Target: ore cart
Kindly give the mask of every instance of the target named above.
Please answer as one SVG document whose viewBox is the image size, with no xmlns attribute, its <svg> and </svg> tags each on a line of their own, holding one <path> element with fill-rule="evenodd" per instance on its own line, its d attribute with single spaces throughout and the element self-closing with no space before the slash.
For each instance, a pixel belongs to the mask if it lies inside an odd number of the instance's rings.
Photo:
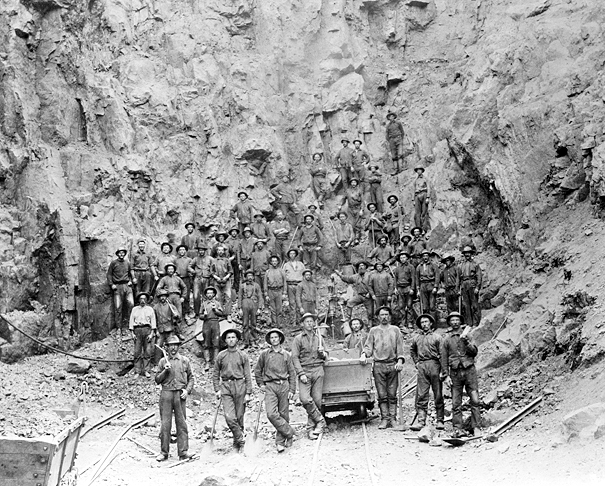
<svg viewBox="0 0 605 486">
<path fill-rule="evenodd" d="M 55 437 L 23 438 L 0 438 L 0 486 L 59 486 L 63 478 L 69 473 L 74 474 L 72 470 L 76 456 L 76 451 L 85 417 L 83 417 L 74 422 Z"/>
<path fill-rule="evenodd" d="M 372 387 L 372 360 L 368 359 L 367 364 L 360 364 L 358 354 L 354 357 L 348 357 L 326 362 L 324 369 L 324 381 L 322 395 L 322 413 L 334 411 L 353 411 L 361 418 L 366 418 L 368 410 L 374 408 L 374 393 Z"/>
</svg>

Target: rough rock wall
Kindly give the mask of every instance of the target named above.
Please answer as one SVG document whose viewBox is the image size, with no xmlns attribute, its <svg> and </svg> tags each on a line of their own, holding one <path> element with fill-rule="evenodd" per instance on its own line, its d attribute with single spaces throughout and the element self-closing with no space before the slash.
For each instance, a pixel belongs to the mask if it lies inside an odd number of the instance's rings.
<svg viewBox="0 0 605 486">
<path fill-rule="evenodd" d="M 2 310 L 27 309 L 32 298 L 50 308 L 49 318 L 60 340 L 72 332 L 84 338 L 104 335 L 111 324 L 104 273 L 116 247 L 144 235 L 155 245 L 171 234 L 181 235 L 184 221 L 225 223 L 237 190 L 247 187 L 260 209 L 269 209 L 268 187 L 282 174 L 289 173 L 301 191 L 304 204 L 313 200 L 306 167 L 310 153 L 321 151 L 330 163 L 343 135 L 362 138 L 372 157 L 391 169 L 384 136 L 385 113 L 395 109 L 406 128 L 410 167 L 422 160 L 437 194 L 432 219 L 435 246 L 450 248 L 471 230 L 481 235 L 487 246 L 530 253 L 544 230 L 541 216 L 558 203 L 539 191 L 556 155 L 554 141 L 565 146 L 575 163 L 588 127 L 599 143 L 603 138 L 603 21 L 605 7 L 598 0 L 555 2 L 439 0 L 318 0 L 282 2 L 271 0 L 6 0 L 0 14 L 1 192 L 0 225 Z M 399 191 L 411 207 L 411 169 L 387 180 L 387 192 Z M 262 177 L 252 176 L 249 169 L 268 162 Z M 336 207 L 332 198 L 326 210 Z"/>
</svg>

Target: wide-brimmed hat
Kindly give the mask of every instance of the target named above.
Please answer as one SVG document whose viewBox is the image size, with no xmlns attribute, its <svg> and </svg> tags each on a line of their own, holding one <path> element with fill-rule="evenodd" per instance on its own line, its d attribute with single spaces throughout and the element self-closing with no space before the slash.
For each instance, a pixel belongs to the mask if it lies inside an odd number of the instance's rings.
<svg viewBox="0 0 605 486">
<path fill-rule="evenodd" d="M 360 144 L 364 144 L 363 143 L 360 139 L 357 139 L 353 140 L 353 143 L 359 142 Z"/>
<path fill-rule="evenodd" d="M 474 253 L 474 252 L 473 248 L 469 246 L 465 246 L 462 251 L 462 254 L 469 253 Z"/>
<path fill-rule="evenodd" d="M 397 118 L 397 114 L 393 112 L 388 112 L 386 116 L 387 118 L 387 119 L 392 116 L 396 118 Z"/>
<path fill-rule="evenodd" d="M 250 274 L 254 275 L 254 271 L 250 269 L 249 269 L 244 272 L 244 276 L 248 276 L 246 275 Z"/>
<path fill-rule="evenodd" d="M 355 267 L 358 272 L 359 271 L 359 267 L 362 263 L 363 264 L 367 267 L 366 268 L 369 266 L 368 262 L 364 261 L 360 261 L 355 264 Z"/>
<path fill-rule="evenodd" d="M 173 250 L 173 245 L 168 242 L 164 242 L 162 243 L 161 243 L 160 247 L 161 251 L 165 245 L 166 247 L 166 244 L 169 248 L 171 253 Z"/>
<path fill-rule="evenodd" d="M 312 218 L 313 222 L 315 220 L 315 216 L 311 214 L 308 214 L 308 213 L 304 215 L 303 220 L 304 220 L 309 217 Z"/>
<path fill-rule="evenodd" d="M 279 329 L 277 328 L 273 328 L 269 330 L 268 330 L 265 336 L 265 340 L 268 344 L 272 344 L 270 342 L 270 336 L 272 333 L 276 333 L 279 335 L 280 339 L 280 344 L 283 344 L 285 340 L 285 336 L 283 332 Z"/>
<path fill-rule="evenodd" d="M 459 317 L 461 321 L 461 325 L 465 324 L 464 323 L 464 316 L 458 312 L 451 312 L 451 313 L 447 315 L 446 322 L 449 326 L 450 321 L 452 317 Z"/>
<path fill-rule="evenodd" d="M 247 192 L 242 190 L 243 191 L 239 191 L 237 194 L 238 199 L 240 195 L 243 194 L 247 197 L 248 197 L 248 193 Z"/>
<path fill-rule="evenodd" d="M 384 235 L 382 236 L 381 236 L 377 239 L 377 243 L 379 243 L 384 239 L 388 244 L 388 237 Z"/>
<path fill-rule="evenodd" d="M 257 240 L 254 244 L 256 245 L 258 244 L 265 245 L 265 241 L 261 240 Z"/>
<path fill-rule="evenodd" d="M 124 247 L 119 247 L 115 252 L 116 257 L 119 254 L 117 253 L 123 252 L 127 254 L 128 252 L 128 250 Z"/>
<path fill-rule="evenodd" d="M 195 224 L 193 222 L 189 221 L 185 223 L 184 227 L 187 229 L 188 226 L 190 225 L 194 227 L 195 229 Z"/>
<path fill-rule="evenodd" d="M 255 217 L 260 216 L 261 218 L 265 215 L 260 211 L 256 211 L 253 213 L 253 217 Z"/>
<path fill-rule="evenodd" d="M 431 322 L 432 326 L 435 326 L 435 320 L 433 316 L 429 314 L 422 314 L 418 316 L 416 320 L 416 326 L 419 328 L 421 328 L 420 323 L 421 318 L 425 317 L 429 319 Z"/>
<path fill-rule="evenodd" d="M 276 258 L 278 261 L 279 264 L 281 261 L 281 259 L 279 255 L 272 255 L 269 257 L 269 261 L 271 261 L 271 259 Z"/>
<path fill-rule="evenodd" d="M 234 231 L 236 231 L 237 234 L 241 233 L 240 232 L 239 228 L 235 227 L 231 227 L 233 228 L 229 229 L 228 233 L 230 234 Z"/>
<path fill-rule="evenodd" d="M 350 140 L 346 138 L 342 138 L 344 139 L 341 139 L 341 143 L 345 142 L 350 143 Z"/>
<path fill-rule="evenodd" d="M 286 255 L 289 256 L 290 253 L 294 251 L 298 257 L 299 253 L 298 249 L 294 248 L 292 248 L 287 251 Z"/>
<path fill-rule="evenodd" d="M 416 227 L 412 227 L 412 229 L 410 231 L 411 234 L 413 234 L 415 230 L 419 230 L 421 234 L 422 232 L 422 228 L 418 226 L 414 226 Z"/>
<path fill-rule="evenodd" d="M 422 166 L 417 166 L 414 168 L 414 172 L 422 171 L 423 173 L 425 170 L 426 169 Z"/>
<path fill-rule="evenodd" d="M 399 199 L 398 196 L 397 196 L 393 194 L 392 194 L 388 196 L 387 197 L 386 199 L 388 203 L 393 197 L 398 203 Z"/>
<path fill-rule="evenodd" d="M 302 274 L 303 276 L 307 273 L 311 273 L 309 274 L 313 275 L 313 271 L 310 269 L 307 268 L 303 270 Z"/>
<path fill-rule="evenodd" d="M 430 256 L 432 252 L 428 249 L 427 248 L 423 249 L 420 253 L 420 255 L 428 254 Z"/>
<path fill-rule="evenodd" d="M 316 156 L 314 155 L 319 155 L 322 159 L 323 157 L 323 153 L 317 152 L 313 154 L 312 157 L 313 158 Z"/>
<path fill-rule="evenodd" d="M 224 236 L 225 239 L 228 238 L 229 234 L 224 230 L 219 230 L 214 236 L 215 240 L 219 241 L 218 240 L 218 238 L 220 235 Z"/>
<path fill-rule="evenodd" d="M 449 260 L 455 261 L 456 259 L 454 255 L 449 254 L 445 254 L 442 258 L 441 260 L 444 264 L 445 263 Z"/>
<path fill-rule="evenodd" d="M 146 240 L 144 238 L 140 238 L 137 240 L 137 244 L 142 242 L 146 244 Z"/>
<path fill-rule="evenodd" d="M 310 204 L 309 204 L 307 208 L 309 209 L 309 210 L 313 208 L 316 209 L 318 208 L 316 204 L 312 203 Z"/>
<path fill-rule="evenodd" d="M 336 215 L 336 216 L 338 219 L 341 214 L 345 215 L 345 218 L 348 218 L 348 214 L 347 213 L 343 211 L 339 211 Z"/>
<path fill-rule="evenodd" d="M 184 248 L 186 252 L 187 250 L 188 252 L 188 246 L 184 244 L 181 244 L 176 247 L 176 250 L 177 254 L 180 248 Z"/>
<path fill-rule="evenodd" d="M 308 317 L 312 317 L 310 318 L 316 319 L 317 317 L 317 315 L 309 312 L 305 313 L 304 313 L 301 318 L 301 322 L 305 320 Z"/>
<path fill-rule="evenodd" d="M 173 267 L 176 271 L 176 265 L 174 263 L 170 262 L 168 263 L 164 266 L 164 268 L 166 271 L 168 267 Z"/>
<path fill-rule="evenodd" d="M 216 296 L 218 293 L 218 292 L 216 288 L 212 286 L 208 286 L 204 291 L 204 295 L 206 295 L 208 291 L 212 290 Z"/>
<path fill-rule="evenodd" d="M 242 335 L 240 331 L 234 328 L 232 328 L 225 330 L 221 335 L 221 339 L 226 342 L 226 340 L 227 334 L 231 333 L 235 333 L 237 337 L 238 341 L 240 341 L 242 337 Z"/>
<path fill-rule="evenodd" d="M 398 253 L 397 258 L 398 259 L 403 255 L 407 256 L 409 259 L 411 256 L 411 255 L 409 251 L 402 251 Z"/>
<path fill-rule="evenodd" d="M 181 343 L 181 341 L 178 336 L 174 335 L 172 335 L 168 337 L 169 338 L 165 341 L 165 345 L 177 344 L 180 345 Z"/>
<path fill-rule="evenodd" d="M 136 300 L 134 301 L 138 302 L 141 296 L 146 296 L 149 303 L 152 299 L 152 296 L 147 292 L 139 292 L 136 297 Z"/>
<path fill-rule="evenodd" d="M 372 202 L 368 203 L 366 207 L 367 207 L 368 211 L 370 208 L 370 206 L 374 206 L 376 208 L 378 207 L 376 203 Z"/>
<path fill-rule="evenodd" d="M 199 249 L 207 250 L 208 248 L 207 244 L 201 242 L 197 244 L 196 249 L 201 250 Z"/>
<path fill-rule="evenodd" d="M 359 179 L 355 177 L 351 177 L 349 180 L 349 184 L 350 183 L 354 181 L 358 183 L 359 183 Z"/>
<path fill-rule="evenodd" d="M 412 236 L 408 234 L 403 234 L 405 235 L 402 235 L 400 239 L 401 239 L 402 242 L 405 239 L 407 239 L 411 241 L 412 240 Z"/>
<path fill-rule="evenodd" d="M 252 231 L 250 227 L 245 227 L 242 232 L 243 233 L 248 232 L 252 233 Z"/>
</svg>

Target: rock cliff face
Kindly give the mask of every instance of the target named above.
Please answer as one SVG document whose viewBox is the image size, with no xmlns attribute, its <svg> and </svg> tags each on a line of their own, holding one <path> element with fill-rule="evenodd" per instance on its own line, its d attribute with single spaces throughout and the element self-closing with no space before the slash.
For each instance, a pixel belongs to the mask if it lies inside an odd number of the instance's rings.
<svg viewBox="0 0 605 486">
<path fill-rule="evenodd" d="M 395 110 L 407 130 L 408 170 L 386 181 L 387 192 L 399 191 L 411 212 L 412 166 L 423 162 L 437 198 L 431 212 L 434 245 L 449 250 L 472 231 L 486 248 L 530 258 L 544 237 L 546 215 L 561 202 L 580 199 L 569 192 L 582 187 L 585 176 L 581 147 L 588 140 L 596 148 L 605 140 L 603 129 L 605 85 L 602 68 L 605 46 L 602 28 L 605 8 L 600 1 L 442 0 L 318 0 L 281 2 L 272 0 L 6 0 L 0 14 L 0 118 L 0 270 L 3 311 L 30 310 L 32 299 L 47 307 L 37 330 L 48 329 L 61 340 L 93 338 L 107 334 L 110 324 L 105 269 L 118 245 L 132 246 L 133 237 L 146 236 L 154 248 L 161 241 L 182 234 L 184 221 L 193 220 L 201 228 L 213 221 L 224 225 L 238 189 L 247 188 L 260 209 L 269 210 L 269 186 L 286 173 L 294 179 L 305 205 L 313 200 L 308 169 L 310 154 L 321 151 L 330 164 L 343 136 L 361 138 L 371 155 L 388 173 L 391 168 L 385 136 L 385 115 Z M 331 197 L 325 211 L 332 212 L 337 204 Z M 254 169 L 266 165 L 262 175 L 253 175 Z"/>
</svg>

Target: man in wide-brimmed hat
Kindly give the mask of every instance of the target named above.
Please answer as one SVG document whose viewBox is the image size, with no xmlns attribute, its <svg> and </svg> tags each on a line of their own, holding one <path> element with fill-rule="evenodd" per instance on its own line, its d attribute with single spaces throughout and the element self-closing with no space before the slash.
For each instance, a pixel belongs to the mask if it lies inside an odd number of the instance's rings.
<svg viewBox="0 0 605 486">
<path fill-rule="evenodd" d="M 393 170 L 392 175 L 398 174 L 401 170 L 405 169 L 404 156 L 404 129 L 402 123 L 395 118 L 397 118 L 397 114 L 393 112 L 388 112 L 387 117 L 388 121 L 386 127 L 386 137 L 393 163 Z"/>
<path fill-rule="evenodd" d="M 187 246 L 181 244 L 176 247 L 176 257 L 174 263 L 176 267 L 176 273 L 181 279 L 185 285 L 186 289 L 182 295 L 184 298 L 182 306 L 183 318 L 189 314 L 190 310 L 190 296 L 192 289 L 192 276 L 194 272 L 191 272 L 190 269 L 193 259 L 188 256 L 188 250 Z"/>
<path fill-rule="evenodd" d="M 228 347 L 219 353 L 215 362 L 213 378 L 213 385 L 218 399 L 222 399 L 225 420 L 233 436 L 233 443 L 235 451 L 241 451 L 245 443 L 244 436 L 244 418 L 246 403 L 250 401 L 252 390 L 252 381 L 249 358 L 247 354 L 236 346 L 241 339 L 241 333 L 236 329 L 228 329 L 222 333 L 222 338 Z"/>
<path fill-rule="evenodd" d="M 355 177 L 358 178 L 365 191 L 368 188 L 365 186 L 366 176 L 366 171 L 368 166 L 370 162 L 370 158 L 368 153 L 364 150 L 361 147 L 363 143 L 360 139 L 355 139 L 353 142 L 354 147 L 353 151 L 351 155 L 351 163 L 352 167 L 351 172 L 351 177 Z"/>
<path fill-rule="evenodd" d="M 410 426 L 411 430 L 419 430 L 426 425 L 430 389 L 433 393 L 436 412 L 436 429 L 444 430 L 444 403 L 442 391 L 440 352 L 442 341 L 441 335 L 434 332 L 435 320 L 433 316 L 428 314 L 421 314 L 416 320 L 416 325 L 420 331 L 414 335 L 410 347 L 410 353 L 417 370 L 416 408 L 417 420 Z"/>
<path fill-rule="evenodd" d="M 482 271 L 478 263 L 474 261 L 473 257 L 475 253 L 471 247 L 467 246 L 462 251 L 464 259 L 459 265 L 460 279 L 461 283 L 460 288 L 463 313 L 467 324 L 474 327 L 479 326 L 481 319 L 481 310 L 479 304 L 479 293 L 481 289 L 483 280 Z"/>
<path fill-rule="evenodd" d="M 232 307 L 232 280 L 233 272 L 231 262 L 227 253 L 228 251 L 226 246 L 219 246 L 217 249 L 217 255 L 211 267 L 212 274 L 212 278 L 215 284 L 218 294 L 216 297 L 223 307 L 225 314 L 230 316 Z"/>
<path fill-rule="evenodd" d="M 316 314 L 317 312 L 319 301 L 319 295 L 317 285 L 313 280 L 313 271 L 307 268 L 303 272 L 303 281 L 298 284 L 296 294 L 296 303 L 301 315 L 307 313 Z"/>
<path fill-rule="evenodd" d="M 238 201 L 231 209 L 231 217 L 237 220 L 240 233 L 243 233 L 243 229 L 248 226 L 252 223 L 255 210 L 254 209 L 253 205 L 249 199 L 248 193 L 244 191 L 240 191 L 238 194 Z"/>
<path fill-rule="evenodd" d="M 210 257 L 216 258 L 217 254 L 217 250 L 219 246 L 228 246 L 226 241 L 230 235 L 223 229 L 218 229 L 214 236 L 215 241 L 212 245 L 210 249 Z"/>
<path fill-rule="evenodd" d="M 126 248 L 120 246 L 115 253 L 117 258 L 110 263 L 107 272 L 107 281 L 113 295 L 114 315 L 114 326 L 119 329 L 121 334 L 127 330 L 131 310 L 134 306 L 134 302 L 132 284 L 133 273 L 129 261 L 125 259 L 127 252 Z"/>
<path fill-rule="evenodd" d="M 251 269 L 254 273 L 255 281 L 259 286 L 264 295 L 266 295 L 266 289 L 264 286 L 266 272 L 269 267 L 269 259 L 271 254 L 263 241 L 260 240 L 255 243 L 255 250 L 252 254 L 251 265 Z"/>
<path fill-rule="evenodd" d="M 137 250 L 130 255 L 130 263 L 133 276 L 132 281 L 136 295 L 143 292 L 150 294 L 155 275 L 154 258 L 150 253 L 146 251 L 146 240 L 142 238 L 137 241 Z"/>
<path fill-rule="evenodd" d="M 426 250 L 428 247 L 426 239 L 422 235 L 422 228 L 416 226 L 411 229 L 412 239 L 409 244 L 410 246 L 412 262 L 416 267 L 421 259 L 422 255 L 422 251 Z"/>
<path fill-rule="evenodd" d="M 167 290 L 163 289 L 156 292 L 153 308 L 156 320 L 156 342 L 158 346 L 162 347 L 169 337 L 173 335 L 181 336 L 180 325 L 180 318 L 175 307 L 168 301 L 168 294 Z M 156 348 L 154 361 L 157 365 L 162 356 L 161 351 Z"/>
<path fill-rule="evenodd" d="M 198 255 L 193 259 L 189 268 L 189 272 L 193 275 L 193 297 L 195 318 L 199 318 L 201 304 L 206 288 L 212 284 L 212 269 L 215 259 L 207 254 L 208 249 L 207 245 L 202 242 L 199 242 L 197 247 Z"/>
<path fill-rule="evenodd" d="M 348 216 L 346 212 L 340 211 L 337 215 L 337 220 L 334 225 L 336 245 L 339 251 L 338 263 L 340 266 L 345 265 L 349 265 L 351 262 L 351 247 L 355 240 L 355 234 L 352 225 L 347 220 Z"/>
<path fill-rule="evenodd" d="M 254 220 L 249 226 L 252 232 L 252 236 L 258 241 L 261 241 L 267 246 L 271 237 L 271 230 L 268 223 L 263 219 L 264 217 L 263 213 L 259 211 L 255 211 L 254 216 Z"/>
<path fill-rule="evenodd" d="M 452 399 L 454 436 L 463 436 L 467 433 L 463 430 L 462 411 L 462 395 L 465 388 L 470 400 L 471 414 L 470 432 L 472 436 L 476 429 L 482 425 L 479 406 L 478 380 L 475 365 L 475 359 L 478 353 L 478 349 L 466 332 L 461 331 L 465 321 L 461 314 L 454 312 L 448 315 L 447 322 L 451 329 L 444 339 L 440 349 L 440 354 L 442 378 L 452 387 Z"/>
<path fill-rule="evenodd" d="M 391 246 L 396 250 L 400 244 L 400 230 L 405 219 L 405 212 L 403 206 L 399 202 L 399 198 L 394 194 L 392 194 L 387 197 L 387 204 L 382 215 L 385 221 L 385 226 L 383 229 L 388 236 Z"/>
<path fill-rule="evenodd" d="M 156 291 L 166 290 L 168 293 L 168 301 L 175 307 L 182 322 L 184 321 L 183 319 L 182 304 L 185 299 L 185 293 L 188 289 L 182 280 L 176 273 L 176 267 L 175 263 L 168 263 L 165 267 L 166 274 L 159 282 Z"/>
<path fill-rule="evenodd" d="M 252 236 L 252 231 L 250 227 L 245 227 L 242 232 L 243 238 L 239 242 L 237 258 L 240 271 L 242 275 L 249 269 L 251 268 L 252 255 L 255 250 L 255 245 L 257 240 Z"/>
<path fill-rule="evenodd" d="M 436 310 L 436 301 L 437 287 L 439 279 L 439 269 L 434 263 L 430 261 L 431 251 L 425 248 L 421 253 L 421 261 L 416 268 L 416 280 L 418 287 L 417 294 L 420 300 L 421 312 L 435 316 Z"/>
<path fill-rule="evenodd" d="M 193 259 L 196 255 L 196 248 L 198 241 L 199 243 L 200 235 L 195 230 L 195 224 L 189 221 L 185 224 L 185 228 L 187 233 L 181 237 L 180 245 L 185 245 L 187 248 L 187 256 Z"/>
<path fill-rule="evenodd" d="M 375 308 L 378 308 L 391 305 L 391 299 L 394 292 L 394 280 L 390 271 L 386 271 L 384 263 L 380 261 L 375 261 L 374 270 L 369 279 L 369 287 L 370 293 L 374 302 Z"/>
<path fill-rule="evenodd" d="M 327 169 L 323 160 L 323 154 L 319 153 L 315 153 L 312 157 L 312 163 L 309 169 L 312 178 L 311 183 L 311 187 L 320 207 L 323 208 L 324 204 L 323 202 L 327 195 L 329 188 L 326 178 Z"/>
<path fill-rule="evenodd" d="M 166 342 L 168 360 L 164 356 L 160 361 L 155 379 L 155 383 L 162 386 L 159 405 L 160 409 L 161 427 L 160 435 L 161 445 L 161 452 L 155 459 L 160 462 L 168 459 L 171 436 L 172 417 L 174 412 L 174 420 L 176 425 L 178 460 L 185 460 L 193 457 L 188 451 L 189 446 L 188 439 L 188 430 L 186 420 L 186 399 L 193 389 L 194 379 L 189 359 L 178 352 L 181 341 L 177 336 L 170 336 Z"/>
<path fill-rule="evenodd" d="M 341 139 L 342 147 L 337 153 L 335 159 L 336 163 L 336 167 L 340 174 L 342 184 L 344 189 L 347 190 L 349 186 L 349 179 L 351 174 L 352 160 L 353 149 L 349 145 L 350 141 L 346 138 Z"/>
<path fill-rule="evenodd" d="M 202 347 L 205 363 L 205 372 L 213 365 L 220 350 L 220 320 L 225 317 L 225 312 L 223 306 L 217 299 L 218 292 L 215 287 L 210 286 L 205 289 L 204 294 L 205 299 L 202 304 L 201 313 L 201 319 L 203 320 L 202 331 L 203 338 Z"/>
<path fill-rule="evenodd" d="M 366 309 L 368 326 L 374 318 L 374 302 L 371 296 L 369 288 L 370 282 L 369 283 L 370 276 L 367 272 L 368 267 L 368 263 L 364 261 L 356 262 L 356 273 L 353 275 L 344 275 L 340 270 L 335 270 L 334 273 L 339 276 L 342 281 L 352 286 L 354 292 L 352 297 L 347 300 L 346 306 L 347 320 L 350 320 L 354 308 L 358 305 L 363 304 Z"/>
<path fill-rule="evenodd" d="M 410 313 L 412 309 L 413 298 L 416 292 L 416 270 L 410 262 L 410 255 L 406 252 L 402 252 L 397 256 L 398 264 L 393 271 L 395 283 L 395 294 L 394 299 L 397 311 L 402 319 L 402 326 L 406 327 L 410 327 Z"/>
<path fill-rule="evenodd" d="M 460 279 L 459 273 L 459 267 L 455 263 L 455 257 L 450 254 L 445 254 L 441 260 L 441 261 L 445 266 L 441 269 L 439 283 L 440 291 L 444 291 L 448 314 L 452 312 L 459 311 Z"/>
<path fill-rule="evenodd" d="M 298 284 L 303 281 L 303 272 L 305 269 L 305 265 L 299 258 L 299 251 L 293 247 L 287 253 L 288 260 L 284 263 L 282 268 L 286 277 L 287 285 L 287 291 L 289 307 L 293 312 L 296 319 L 298 319 L 300 315 L 296 303 L 296 292 Z"/>
<path fill-rule="evenodd" d="M 295 187 L 291 184 L 290 179 L 287 175 L 284 175 L 281 182 L 271 189 L 271 193 L 275 198 L 275 204 L 284 214 L 289 220 L 291 225 L 295 226 L 299 224 L 299 217 L 301 210 L 297 204 L 298 196 Z"/>
<path fill-rule="evenodd" d="M 169 262 L 174 264 L 176 256 L 171 252 L 173 252 L 173 245 L 168 242 L 163 242 L 160 246 L 160 253 L 155 261 L 156 275 L 156 279 L 160 280 L 166 273 L 165 267 Z"/>
<path fill-rule="evenodd" d="M 237 292 L 239 289 L 240 276 L 239 265 L 237 260 L 237 256 L 239 252 L 239 245 L 240 241 L 239 234 L 239 229 L 236 227 L 232 227 L 229 231 L 229 237 L 224 243 L 228 249 L 228 254 L 233 270 L 233 289 Z"/>
<path fill-rule="evenodd" d="M 283 318 L 283 301 L 286 300 L 287 284 L 286 276 L 282 268 L 280 268 L 280 258 L 276 255 L 272 255 L 269 260 L 270 265 L 265 273 L 264 280 L 264 287 L 266 290 L 266 303 L 270 312 L 270 319 L 273 326 L 280 326 Z"/>
<path fill-rule="evenodd" d="M 284 214 L 282 211 L 278 210 L 274 220 L 272 223 L 272 232 L 275 238 L 274 245 L 274 254 L 278 256 L 282 262 L 287 259 L 287 254 L 288 246 L 291 241 L 291 227 Z"/>
<path fill-rule="evenodd" d="M 380 262 L 385 265 L 391 264 L 395 257 L 395 253 L 393 247 L 388 244 L 388 236 L 385 234 L 381 234 L 377 239 L 377 245 L 368 255 L 368 261 L 373 262 Z"/>
<path fill-rule="evenodd" d="M 255 379 L 261 391 L 264 395 L 267 418 L 276 429 L 276 447 L 278 452 L 283 452 L 285 448 L 292 445 L 295 430 L 289 425 L 289 399 L 293 398 L 296 391 L 297 376 L 294 367 L 291 354 L 282 347 L 285 340 L 285 335 L 279 328 L 273 328 L 268 331 L 264 339 L 271 346 L 263 350 L 259 356 L 255 368 Z"/>
<path fill-rule="evenodd" d="M 292 343 L 292 359 L 298 378 L 299 398 L 308 415 L 307 430 L 309 439 L 315 439 L 325 430 L 326 422 L 320 411 L 321 407 L 324 375 L 324 365 L 328 356 L 324 349 L 322 340 L 316 329 L 316 315 L 307 313 L 302 316 L 302 322 L 303 331 L 295 337 Z"/>
<path fill-rule="evenodd" d="M 349 186 L 344 195 L 341 202 L 337 208 L 340 212 L 346 203 L 349 217 L 349 221 L 353 228 L 355 233 L 356 240 L 359 240 L 361 235 L 361 229 L 362 223 L 364 194 L 363 190 L 359 185 L 359 179 L 353 176 L 349 181 Z"/>
<path fill-rule="evenodd" d="M 150 294 L 146 292 L 142 292 L 137 295 L 137 301 L 138 305 L 134 307 L 131 313 L 129 323 L 129 330 L 131 331 L 134 341 L 134 371 L 139 373 L 140 376 L 150 377 L 149 371 L 151 358 L 153 354 L 155 336 L 156 332 L 156 316 L 153 308 L 148 305 L 151 299 Z"/>
<path fill-rule="evenodd" d="M 375 203 L 377 206 L 377 211 L 382 214 L 384 207 L 384 202 L 382 184 L 383 175 L 380 171 L 379 165 L 375 163 L 371 163 L 369 166 L 369 172 L 367 175 L 367 196 L 369 201 Z"/>
<path fill-rule="evenodd" d="M 256 339 L 257 335 L 257 329 L 256 325 L 257 319 L 257 313 L 264 308 L 264 301 L 262 291 L 258 283 L 254 281 L 254 273 L 251 269 L 245 272 L 245 280 L 240 284 L 239 295 L 239 304 L 242 311 L 243 343 L 245 347 L 251 346 Z"/>
<path fill-rule="evenodd" d="M 430 185 L 424 175 L 425 170 L 423 166 L 419 166 L 414 169 L 417 175 L 417 176 L 414 182 L 414 224 L 422 229 L 423 234 L 427 233 L 430 229 L 429 207 L 431 191 Z"/>
<path fill-rule="evenodd" d="M 377 204 L 370 202 L 372 203 L 367 204 L 367 213 L 364 220 L 364 228 L 368 233 L 368 242 L 370 242 L 373 248 L 375 247 L 380 237 L 384 234 L 383 230 L 385 226 L 385 221 L 381 214 L 377 210 Z"/>
<path fill-rule="evenodd" d="M 361 363 L 366 363 L 367 358 L 374 358 L 373 373 L 381 416 L 381 421 L 378 428 L 383 429 L 393 426 L 396 420 L 397 406 L 397 391 L 399 384 L 399 373 L 402 369 L 405 361 L 403 339 L 399 328 L 391 324 L 392 318 L 392 310 L 388 307 L 384 306 L 377 311 L 378 325 L 371 328 L 366 339 L 360 359 Z"/>
<path fill-rule="evenodd" d="M 314 223 L 314 217 L 311 213 L 304 216 L 304 225 L 300 227 L 300 244 L 299 249 L 301 253 L 303 262 L 305 266 L 313 270 L 319 269 L 319 264 L 317 254 L 321 249 L 323 245 L 323 235 L 319 228 Z"/>
</svg>

